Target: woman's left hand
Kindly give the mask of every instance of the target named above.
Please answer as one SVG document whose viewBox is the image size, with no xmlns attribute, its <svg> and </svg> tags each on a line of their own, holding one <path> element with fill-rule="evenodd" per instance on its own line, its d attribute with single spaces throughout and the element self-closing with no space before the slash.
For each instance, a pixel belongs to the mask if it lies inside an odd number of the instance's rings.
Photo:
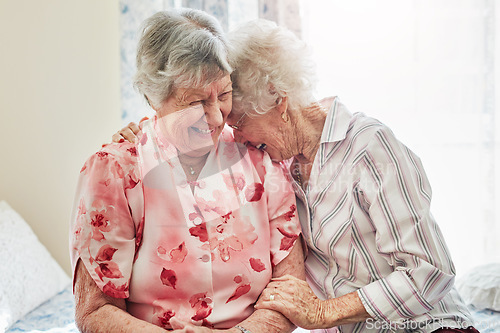
<svg viewBox="0 0 500 333">
<path fill-rule="evenodd" d="M 309 286 L 306 281 L 302 280 L 290 275 L 286 275 L 282 277 L 272 279 L 261 295 L 255 306 L 256 309 L 269 309 L 281 312 L 286 317 L 297 326 L 307 329 L 320 328 L 326 324 L 324 316 L 325 311 L 323 301 L 316 296 Z"/>
</svg>

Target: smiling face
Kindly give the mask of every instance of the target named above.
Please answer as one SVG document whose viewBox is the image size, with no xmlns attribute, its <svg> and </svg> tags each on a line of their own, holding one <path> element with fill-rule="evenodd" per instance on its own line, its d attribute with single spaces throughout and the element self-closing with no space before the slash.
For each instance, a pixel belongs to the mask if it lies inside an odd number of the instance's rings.
<svg viewBox="0 0 500 333">
<path fill-rule="evenodd" d="M 181 154 L 185 154 L 191 156 L 201 156 L 207 154 L 213 146 L 217 143 L 231 109 L 232 105 L 232 88 L 230 76 L 226 75 L 210 84 L 209 86 L 201 88 L 179 88 L 168 98 L 164 101 L 160 108 L 156 110 L 161 131 L 168 141 L 175 145 Z"/>
<path fill-rule="evenodd" d="M 262 115 L 259 114 L 254 116 L 246 115 L 241 116 L 232 112 L 227 121 L 228 125 L 233 128 L 235 140 L 244 144 L 248 144 L 268 153 L 273 161 L 279 162 L 290 158 L 294 156 L 292 143 L 288 134 L 288 130 L 287 123 L 283 121 L 280 111 L 276 108 Z"/>
</svg>

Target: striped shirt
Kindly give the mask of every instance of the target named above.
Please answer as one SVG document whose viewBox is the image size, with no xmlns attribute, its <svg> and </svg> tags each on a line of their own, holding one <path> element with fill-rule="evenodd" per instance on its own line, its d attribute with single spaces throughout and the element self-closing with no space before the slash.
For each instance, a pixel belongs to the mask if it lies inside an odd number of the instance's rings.
<svg viewBox="0 0 500 333">
<path fill-rule="evenodd" d="M 309 248 L 306 263 L 309 284 L 322 299 L 339 297 L 356 290 L 366 310 L 373 318 L 364 322 L 338 327 L 341 332 L 431 332 L 441 327 L 460 327 L 472 325 L 471 315 L 453 287 L 455 274 L 454 266 L 441 232 L 430 211 L 431 189 L 419 158 L 396 138 L 388 127 L 376 120 L 359 113 L 353 115 L 336 98 L 326 119 L 320 142 L 305 193 L 294 181 L 303 233 Z"/>
</svg>

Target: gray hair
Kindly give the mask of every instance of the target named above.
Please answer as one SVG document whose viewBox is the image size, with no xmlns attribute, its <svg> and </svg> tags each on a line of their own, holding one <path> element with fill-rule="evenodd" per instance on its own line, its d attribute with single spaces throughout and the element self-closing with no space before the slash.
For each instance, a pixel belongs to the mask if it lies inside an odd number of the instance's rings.
<svg viewBox="0 0 500 333">
<path fill-rule="evenodd" d="M 291 31 L 278 26 L 273 22 L 263 19 L 258 19 L 244 24 L 227 35 L 232 47 L 231 63 L 234 69 L 232 74 L 233 88 L 233 112 L 240 115 L 244 112 L 250 114 L 254 113 L 263 114 L 272 109 L 281 98 L 287 96 L 289 110 L 296 110 L 309 105 L 315 101 L 314 97 L 315 67 L 309 56 L 307 45 L 296 37 Z"/>
<path fill-rule="evenodd" d="M 147 19 L 143 24 L 142 32 L 138 46 L 136 61 L 137 65 L 137 71 L 134 80 L 134 86 L 147 98 L 148 102 L 157 107 L 178 88 L 199 87 L 205 86 L 218 79 L 232 72 L 232 68 L 228 60 L 228 44 L 226 40 L 220 23 L 213 17 L 203 11 L 183 8 L 178 10 L 159 12 Z"/>
</svg>

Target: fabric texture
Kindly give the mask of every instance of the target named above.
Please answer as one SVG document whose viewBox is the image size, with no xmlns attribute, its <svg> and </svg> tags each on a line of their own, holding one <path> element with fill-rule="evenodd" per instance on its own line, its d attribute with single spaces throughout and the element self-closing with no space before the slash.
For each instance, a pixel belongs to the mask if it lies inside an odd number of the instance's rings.
<svg viewBox="0 0 500 333">
<path fill-rule="evenodd" d="M 45 302 L 22 318 L 9 328 L 7 333 L 22 332 L 28 332 L 73 333 L 79 333 L 74 320 L 75 307 L 74 298 L 72 292 L 72 288 L 71 284 L 68 284 L 65 289 Z"/>
<path fill-rule="evenodd" d="M 69 278 L 47 250 L 40 242 L 30 227 L 17 212 L 12 209 L 5 201 L 0 201 L 0 208 L 0 302 L 0 332 L 4 332 L 10 326 L 29 312 L 65 288 L 70 282 Z"/>
<path fill-rule="evenodd" d="M 482 265 L 473 269 L 457 282 L 457 287 L 466 304 L 472 305 L 477 309 L 489 309 L 497 311 L 500 311 L 500 263 L 489 263 L 491 264 Z"/>
<path fill-rule="evenodd" d="M 128 310 L 133 316 L 169 329 L 169 319 L 173 317 L 199 325 L 221 327 L 232 327 L 253 313 L 253 304 L 272 277 L 272 268 L 287 256 L 300 234 L 300 224 L 296 215 L 295 197 L 285 170 L 280 164 L 273 163 L 267 154 L 235 144 L 231 131 L 224 131 L 217 146 L 210 153 L 197 181 L 188 183 L 177 156 L 176 148 L 159 135 L 156 117 L 146 122 L 138 144 L 125 143 L 108 145 L 89 159 L 82 168 L 73 219 L 71 249 L 73 268 L 80 257 L 99 288 L 111 297 L 126 298 Z"/>
<path fill-rule="evenodd" d="M 453 287 L 455 273 L 452 261 L 441 233 L 430 212 L 431 189 L 419 158 L 396 139 L 391 131 L 381 123 L 362 114 L 352 114 L 336 99 L 328 114 L 321 138 L 321 143 L 313 164 L 309 182 L 305 194 L 296 183 L 294 187 L 303 204 L 298 204 L 303 232 L 309 248 L 306 267 L 310 284 L 318 294 L 325 298 L 332 298 L 356 291 L 373 320 L 340 327 L 342 332 L 368 332 L 378 327 L 390 325 L 402 328 L 412 323 L 418 323 L 423 332 L 431 332 L 440 327 L 466 327 L 471 325 L 472 321 L 468 310 Z"/>
</svg>

